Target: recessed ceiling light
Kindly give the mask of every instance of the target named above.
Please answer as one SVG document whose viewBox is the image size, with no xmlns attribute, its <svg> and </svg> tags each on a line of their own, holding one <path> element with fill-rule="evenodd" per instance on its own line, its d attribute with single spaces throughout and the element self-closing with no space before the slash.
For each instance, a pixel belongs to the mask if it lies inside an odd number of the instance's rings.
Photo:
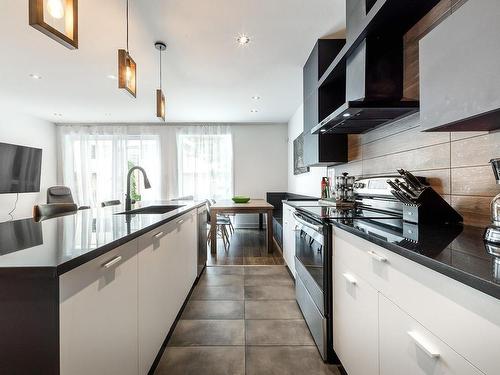
<svg viewBox="0 0 500 375">
<path fill-rule="evenodd" d="M 252 113 L 256 113 L 259 111 L 256 109 L 251 109 L 250 112 Z"/>
<path fill-rule="evenodd" d="M 326 129 L 321 129 L 320 132 L 322 133 L 326 132 Z"/>
<path fill-rule="evenodd" d="M 344 112 L 343 117 L 350 117 L 350 114 L 349 113 L 345 113 Z"/>
<path fill-rule="evenodd" d="M 252 96 L 251 98 L 254 100 L 259 100 L 262 98 L 259 96 Z"/>
<path fill-rule="evenodd" d="M 39 80 L 42 78 L 40 75 L 34 74 L 29 74 L 29 78 L 30 77 L 34 79 Z"/>
<path fill-rule="evenodd" d="M 112 80 L 117 80 L 117 77 L 115 75 L 109 74 L 111 75 L 107 75 L 107 79 L 108 78 Z"/>
<path fill-rule="evenodd" d="M 248 45 L 250 42 L 250 37 L 248 35 L 244 34 L 239 34 L 237 38 L 237 43 L 242 46 Z"/>
<path fill-rule="evenodd" d="M 62 114 L 60 113 L 53 113 L 54 116 L 58 117 L 62 117 Z"/>
</svg>

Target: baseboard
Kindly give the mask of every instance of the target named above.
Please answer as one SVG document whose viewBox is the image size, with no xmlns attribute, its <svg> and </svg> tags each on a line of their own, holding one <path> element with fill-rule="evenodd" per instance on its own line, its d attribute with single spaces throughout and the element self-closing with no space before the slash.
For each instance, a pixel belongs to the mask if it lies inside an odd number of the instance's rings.
<svg viewBox="0 0 500 375">
<path fill-rule="evenodd" d="M 153 375 L 165 351 L 169 341 L 178 323 L 193 292 L 195 287 L 198 283 L 200 278 L 206 270 L 206 265 L 199 277 L 197 277 L 192 286 L 184 302 L 173 323 L 171 328 L 168 333 L 154 361 L 147 375 Z"/>
</svg>

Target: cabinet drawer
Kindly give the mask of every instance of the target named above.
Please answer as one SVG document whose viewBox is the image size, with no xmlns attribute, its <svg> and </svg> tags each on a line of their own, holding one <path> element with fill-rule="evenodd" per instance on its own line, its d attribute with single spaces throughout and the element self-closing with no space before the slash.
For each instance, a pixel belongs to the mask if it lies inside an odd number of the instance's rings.
<svg viewBox="0 0 500 375">
<path fill-rule="evenodd" d="M 388 299 L 380 295 L 379 305 L 380 311 L 380 375 L 398 375 L 402 374 L 421 375 L 478 375 L 482 373 L 421 325 Z"/>
<path fill-rule="evenodd" d="M 500 366 L 497 359 L 497 352 L 500 347 L 500 304 L 498 300 L 395 253 L 339 229 L 335 229 L 335 261 L 344 262 L 363 277 L 370 285 L 406 311 L 441 340 L 479 369 L 487 374 L 500 374 Z"/>
<path fill-rule="evenodd" d="M 333 337 L 335 351 L 349 375 L 355 375 L 378 374 L 378 292 L 374 289 L 362 278 L 349 267 L 337 261 L 335 265 L 334 282 L 334 293 Z"/>
</svg>

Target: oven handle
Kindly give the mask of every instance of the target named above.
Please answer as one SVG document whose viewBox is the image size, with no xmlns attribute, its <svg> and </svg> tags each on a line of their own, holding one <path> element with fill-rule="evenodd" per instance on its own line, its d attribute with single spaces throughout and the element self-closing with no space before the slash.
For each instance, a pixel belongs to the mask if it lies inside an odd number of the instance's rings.
<svg viewBox="0 0 500 375">
<path fill-rule="evenodd" d="M 308 222 L 298 217 L 294 211 L 292 214 L 296 221 L 300 223 L 300 224 L 309 228 L 317 232 L 322 233 L 323 229 L 324 228 L 320 225 L 315 225 Z"/>
</svg>

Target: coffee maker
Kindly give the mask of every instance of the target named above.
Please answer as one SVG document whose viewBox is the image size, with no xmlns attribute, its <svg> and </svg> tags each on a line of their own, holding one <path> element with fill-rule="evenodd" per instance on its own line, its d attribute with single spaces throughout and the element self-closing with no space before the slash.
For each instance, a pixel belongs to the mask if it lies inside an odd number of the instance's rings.
<svg viewBox="0 0 500 375">
<path fill-rule="evenodd" d="M 487 228 L 485 234 L 484 240 L 488 242 L 495 244 L 500 244 L 500 193 L 491 201 L 491 215 L 492 225 Z M 496 181 L 500 186 L 500 158 L 492 159 L 490 162 L 492 166 Z"/>
</svg>

